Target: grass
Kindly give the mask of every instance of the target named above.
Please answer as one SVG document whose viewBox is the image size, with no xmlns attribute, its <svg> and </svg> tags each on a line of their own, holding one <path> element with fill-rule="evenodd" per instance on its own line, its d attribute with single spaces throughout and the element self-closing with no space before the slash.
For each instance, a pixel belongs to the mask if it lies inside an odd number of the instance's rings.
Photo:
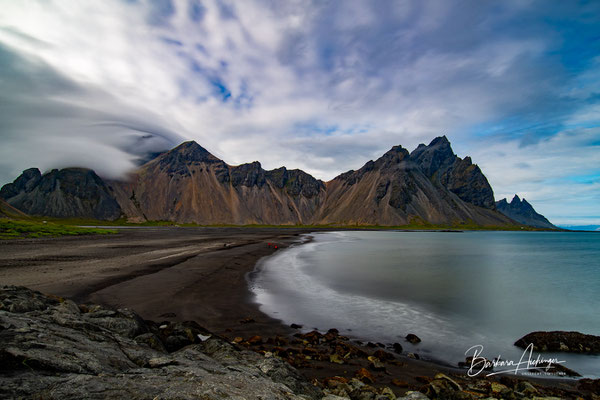
<svg viewBox="0 0 600 400">
<path fill-rule="evenodd" d="M 62 224 L 51 222 L 20 220 L 6 220 L 0 219 L 0 240 L 8 239 L 29 238 L 53 237 L 98 234 L 110 234 L 117 233 L 116 230 L 85 228 Z"/>
<path fill-rule="evenodd" d="M 112 221 L 103 221 L 91 219 L 82 219 L 78 218 L 62 219 L 46 217 L 30 217 L 29 220 L 41 225 L 45 220 L 49 224 L 54 224 L 62 226 L 138 226 L 146 226 L 150 227 L 161 226 L 193 227 L 236 228 L 279 228 L 284 229 L 288 228 L 305 229 L 326 229 L 379 230 L 423 230 L 427 231 L 454 230 L 460 231 L 464 230 L 491 231 L 549 231 L 549 229 L 535 228 L 521 225 L 487 226 L 478 225 L 471 221 L 442 225 L 431 224 L 419 218 L 413 218 L 409 224 L 394 226 L 370 225 L 363 225 L 354 223 L 328 224 L 298 224 L 294 225 L 250 224 L 245 225 L 225 224 L 217 224 L 205 225 L 193 223 L 181 223 L 160 220 L 156 221 L 148 221 L 141 223 L 132 223 L 123 218 Z M 76 228 L 79 229 L 91 229 L 89 228 Z"/>
</svg>

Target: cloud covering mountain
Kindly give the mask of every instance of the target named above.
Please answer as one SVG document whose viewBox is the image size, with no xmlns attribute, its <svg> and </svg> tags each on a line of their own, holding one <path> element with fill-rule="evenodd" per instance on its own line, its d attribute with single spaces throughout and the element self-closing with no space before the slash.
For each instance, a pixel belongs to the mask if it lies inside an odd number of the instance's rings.
<svg viewBox="0 0 600 400">
<path fill-rule="evenodd" d="M 397 143 L 412 148 L 434 136 L 447 134 L 459 156 L 473 155 L 500 198 L 518 193 L 536 204 L 536 209 L 556 223 L 598 223 L 600 198 L 600 4 L 593 2 L 504 1 L 495 3 L 475 1 L 317 1 L 313 2 L 120 0 L 96 1 L 0 1 L 0 129 L 3 145 L 0 149 L 0 182 L 12 181 L 22 170 L 36 164 L 43 169 L 77 166 L 89 167 L 111 179 L 131 170 L 146 153 L 170 148 L 189 138 L 198 141 L 217 156 L 236 164 L 260 159 L 265 168 L 297 167 L 325 180 L 374 158 Z"/>
</svg>

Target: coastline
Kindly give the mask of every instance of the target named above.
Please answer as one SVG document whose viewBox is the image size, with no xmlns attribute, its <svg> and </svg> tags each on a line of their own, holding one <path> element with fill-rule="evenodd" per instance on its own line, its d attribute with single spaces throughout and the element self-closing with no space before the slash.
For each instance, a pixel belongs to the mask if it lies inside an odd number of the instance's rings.
<svg viewBox="0 0 600 400">
<path fill-rule="evenodd" d="M 255 270 L 258 262 L 278 250 L 298 243 L 301 234 L 312 233 L 316 229 L 236 228 L 149 228 L 145 229 L 131 229 L 110 237 L 94 237 L 64 238 L 2 242 L 0 246 L 5 250 L 0 258 L 0 281 L 4 284 L 20 285 L 58 296 L 73 298 L 80 303 L 100 303 L 115 307 L 125 307 L 133 309 L 145 319 L 174 322 L 193 320 L 208 329 L 231 340 L 259 336 L 265 339 L 280 336 L 291 340 L 298 331 L 260 312 L 247 283 L 246 277 Z M 421 360 L 415 360 L 400 354 L 398 364 L 387 367 L 386 373 L 377 374 L 376 386 L 391 386 L 392 378 L 405 382 L 405 387 L 394 387 L 398 394 L 424 386 L 427 377 L 431 378 L 438 373 L 464 375 L 465 370 Z M 352 376 L 363 364 L 338 364 L 325 361 L 315 361 L 311 367 L 298 369 L 308 380 L 328 378 L 334 376 Z M 545 386 L 558 386 L 568 390 L 575 390 L 576 380 L 532 377 L 518 377 Z M 274 347 L 264 343 L 262 351 L 268 351 Z M 249 346 L 254 350 L 261 350 L 260 346 Z M 375 349 L 363 346 L 369 353 Z M 266 243 L 277 243 L 277 248 Z"/>
</svg>

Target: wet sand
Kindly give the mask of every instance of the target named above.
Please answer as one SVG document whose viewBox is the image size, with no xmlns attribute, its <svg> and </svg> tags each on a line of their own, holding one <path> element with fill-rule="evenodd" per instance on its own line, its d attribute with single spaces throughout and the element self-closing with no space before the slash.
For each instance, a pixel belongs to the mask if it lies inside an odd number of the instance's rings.
<svg viewBox="0 0 600 400">
<path fill-rule="evenodd" d="M 46 293 L 71 298 L 80 303 L 97 303 L 133 309 L 144 318 L 156 321 L 178 321 L 193 320 L 211 331 L 231 339 L 238 337 L 246 339 L 255 335 L 266 338 L 278 335 L 291 339 L 297 331 L 260 312 L 251 295 L 245 278 L 260 259 L 276 251 L 275 247 L 284 248 L 298 241 L 299 236 L 315 230 L 288 228 L 190 228 L 159 227 L 153 228 L 121 229 L 117 235 L 0 241 L 0 284 L 21 285 Z M 378 384 L 387 385 L 395 378 L 407 383 L 408 387 L 395 389 L 400 393 L 421 387 L 425 377 L 432 377 L 438 372 L 453 374 L 465 374 L 461 370 L 401 356 L 398 364 L 377 375 Z M 340 365 L 322 361 L 300 370 L 308 379 L 336 376 L 352 376 L 361 365 Z M 537 383 L 573 389 L 574 381 L 536 380 Z"/>
</svg>

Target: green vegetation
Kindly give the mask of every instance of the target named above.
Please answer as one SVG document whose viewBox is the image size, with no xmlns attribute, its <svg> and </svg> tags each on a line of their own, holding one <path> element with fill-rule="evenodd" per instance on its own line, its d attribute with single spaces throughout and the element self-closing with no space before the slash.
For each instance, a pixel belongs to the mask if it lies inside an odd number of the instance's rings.
<svg viewBox="0 0 600 400">
<path fill-rule="evenodd" d="M 45 221 L 49 224 L 61 226 L 69 226 L 75 229 L 86 230 L 86 234 L 90 228 L 79 228 L 82 226 L 112 226 L 116 227 L 121 226 L 139 226 L 158 227 L 162 226 L 191 227 L 212 227 L 216 228 L 220 227 L 243 228 L 277 228 L 316 229 L 328 229 L 377 230 L 420 230 L 431 231 L 448 230 L 461 231 L 466 230 L 489 231 L 550 231 L 549 229 L 535 228 L 523 225 L 515 225 L 495 226 L 491 225 L 485 226 L 477 225 L 473 221 L 463 222 L 456 222 L 452 224 L 444 225 L 431 224 L 415 216 L 409 224 L 396 226 L 366 225 L 353 223 L 331 224 L 322 225 L 316 224 L 279 225 L 261 224 L 236 225 L 234 224 L 219 224 L 205 225 L 193 223 L 179 223 L 171 221 L 147 221 L 140 223 L 132 223 L 123 218 L 112 221 L 106 221 L 76 218 L 62 219 L 47 217 L 31 217 L 26 221 L 32 221 L 32 223 L 39 225 Z"/>
<path fill-rule="evenodd" d="M 117 233 L 116 230 L 85 228 L 49 222 L 25 220 L 20 220 L 0 219 L 0 240 L 8 239 L 27 238 L 52 237 L 78 235 L 101 234 L 108 234 Z"/>
</svg>

